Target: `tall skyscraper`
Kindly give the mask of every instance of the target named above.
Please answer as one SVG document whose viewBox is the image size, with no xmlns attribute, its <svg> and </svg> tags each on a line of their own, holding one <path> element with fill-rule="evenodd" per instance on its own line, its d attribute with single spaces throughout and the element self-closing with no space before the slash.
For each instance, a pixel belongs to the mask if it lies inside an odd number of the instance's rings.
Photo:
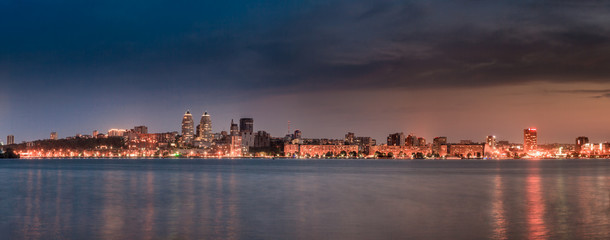
<svg viewBox="0 0 610 240">
<path fill-rule="evenodd" d="M 239 135 L 239 132 L 238 125 L 234 123 L 233 119 L 231 120 L 230 131 L 230 135 Z"/>
<path fill-rule="evenodd" d="M 51 132 L 50 135 L 50 139 L 53 140 L 57 140 L 58 134 L 57 136 L 57 132 Z"/>
<path fill-rule="evenodd" d="M 198 134 L 202 141 L 209 142 L 211 142 L 213 138 L 212 133 L 212 124 L 210 115 L 206 112 L 201 116 L 200 122 L 198 130 Z"/>
<path fill-rule="evenodd" d="M 7 138 L 7 145 L 15 144 L 14 143 L 14 135 L 8 135 Z"/>
<path fill-rule="evenodd" d="M 524 151 L 529 152 L 527 151 L 532 151 L 537 149 L 537 129 L 533 128 L 527 128 L 529 129 L 524 129 Z"/>
<path fill-rule="evenodd" d="M 582 150 L 582 146 L 588 143 L 589 143 L 589 141 L 588 137 L 582 136 L 576 138 L 576 152 L 580 152 Z"/>
<path fill-rule="evenodd" d="M 184 115 L 182 121 L 182 138 L 183 143 L 191 143 L 194 137 L 194 124 L 192 116 L 189 110 Z"/>
<path fill-rule="evenodd" d="M 239 129 L 240 133 L 253 133 L 253 118 L 241 118 L 240 121 Z"/>
</svg>

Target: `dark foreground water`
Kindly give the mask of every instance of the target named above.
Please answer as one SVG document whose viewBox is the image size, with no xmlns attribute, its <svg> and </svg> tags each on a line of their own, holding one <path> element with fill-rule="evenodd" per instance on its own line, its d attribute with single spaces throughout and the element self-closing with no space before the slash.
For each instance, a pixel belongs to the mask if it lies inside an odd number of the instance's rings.
<svg viewBox="0 0 610 240">
<path fill-rule="evenodd" d="M 610 239 L 610 160 L 538 160 L 470 161 L 454 160 L 443 161 L 349 160 L 70 160 L 0 160 L 0 239 L 486 239 Z"/>
</svg>

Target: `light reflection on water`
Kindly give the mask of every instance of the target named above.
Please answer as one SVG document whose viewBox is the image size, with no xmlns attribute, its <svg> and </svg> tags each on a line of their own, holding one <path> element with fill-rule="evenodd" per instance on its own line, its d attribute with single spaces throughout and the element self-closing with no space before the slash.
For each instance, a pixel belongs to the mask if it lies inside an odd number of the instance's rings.
<svg viewBox="0 0 610 240">
<path fill-rule="evenodd" d="M 0 233 L 8 239 L 395 239 L 400 238 L 439 239 L 610 239 L 610 160 L 474 161 L 306 160 L 9 160 L 0 162 Z"/>
</svg>

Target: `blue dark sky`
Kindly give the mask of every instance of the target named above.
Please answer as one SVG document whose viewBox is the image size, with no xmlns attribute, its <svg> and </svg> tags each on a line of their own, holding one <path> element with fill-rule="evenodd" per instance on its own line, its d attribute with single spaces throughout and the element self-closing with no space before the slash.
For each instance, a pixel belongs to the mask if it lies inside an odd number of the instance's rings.
<svg viewBox="0 0 610 240">
<path fill-rule="evenodd" d="M 214 131 L 227 130 L 231 118 L 254 117 L 256 130 L 267 130 L 277 137 L 286 134 L 288 120 L 306 136 L 340 138 L 348 131 L 375 137 L 382 143 L 388 133 L 400 131 L 430 138 L 443 135 L 454 141 L 469 139 L 480 141 L 487 135 L 494 134 L 500 139 L 521 141 L 522 128 L 539 127 L 541 142 L 572 142 L 576 136 L 586 135 L 598 142 L 610 140 L 610 14 L 610 3 L 603 1 L 434 1 L 351 0 L 338 1 L 15 1 L 0 1 L 0 136 L 15 135 L 17 141 L 47 138 L 51 131 L 57 131 L 61 137 L 98 130 L 105 132 L 110 128 L 130 128 L 136 125 L 147 125 L 152 132 L 178 131 L 183 112 L 190 109 L 197 118 L 205 111 L 211 113 Z"/>
</svg>

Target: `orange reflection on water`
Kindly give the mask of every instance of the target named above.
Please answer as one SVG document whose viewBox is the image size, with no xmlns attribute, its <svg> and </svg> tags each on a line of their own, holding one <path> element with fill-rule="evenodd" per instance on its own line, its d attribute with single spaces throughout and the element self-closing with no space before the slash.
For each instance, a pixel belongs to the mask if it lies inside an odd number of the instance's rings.
<svg viewBox="0 0 610 240">
<path fill-rule="evenodd" d="M 493 239 L 507 239 L 507 222 L 505 210 L 504 206 L 503 193 L 503 186 L 501 174 L 497 174 L 494 180 L 493 202 L 492 207 L 492 217 L 494 221 Z"/>
<path fill-rule="evenodd" d="M 545 206 L 541 183 L 540 170 L 538 166 L 528 168 L 528 174 L 526 178 L 526 193 L 527 207 L 526 216 L 528 228 L 528 239 L 544 239 L 548 238 L 548 229 L 545 222 Z"/>
</svg>

